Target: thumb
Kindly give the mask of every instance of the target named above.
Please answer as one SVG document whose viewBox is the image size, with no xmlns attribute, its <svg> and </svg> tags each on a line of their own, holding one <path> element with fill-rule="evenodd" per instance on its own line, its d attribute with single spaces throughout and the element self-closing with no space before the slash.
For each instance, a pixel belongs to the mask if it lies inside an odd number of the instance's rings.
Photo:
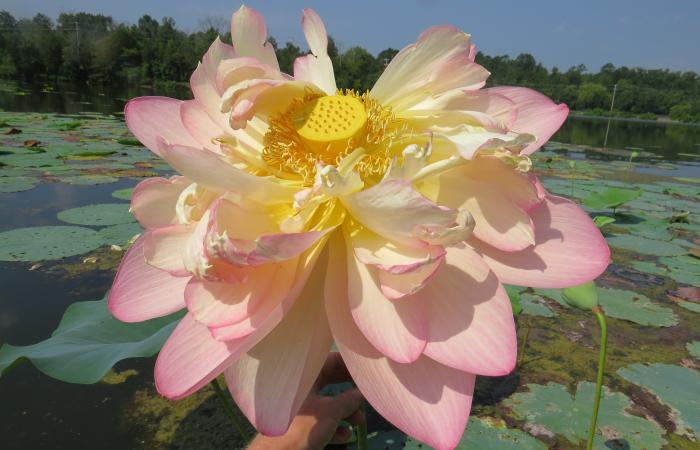
<svg viewBox="0 0 700 450">
<path fill-rule="evenodd" d="M 352 388 L 332 398 L 333 407 L 332 409 L 335 420 L 340 420 L 350 416 L 360 408 L 364 399 L 360 391 L 356 388 Z"/>
</svg>

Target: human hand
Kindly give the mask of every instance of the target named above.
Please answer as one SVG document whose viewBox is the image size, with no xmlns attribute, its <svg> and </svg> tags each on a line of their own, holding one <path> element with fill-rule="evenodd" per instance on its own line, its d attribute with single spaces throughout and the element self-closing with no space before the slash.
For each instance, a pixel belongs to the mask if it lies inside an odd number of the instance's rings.
<svg viewBox="0 0 700 450">
<path fill-rule="evenodd" d="M 251 443 L 247 450 L 320 450 L 330 443 L 345 443 L 352 437 L 352 431 L 348 428 L 338 425 L 341 419 L 357 426 L 365 420 L 364 413 L 360 408 L 363 401 L 363 397 L 357 388 L 350 389 L 336 396 L 323 396 L 319 394 L 320 389 L 327 384 L 333 384 L 351 381 L 351 378 L 339 353 L 331 352 L 328 357 L 311 391 L 285 434 L 281 436 L 271 437 L 259 434 Z"/>
</svg>

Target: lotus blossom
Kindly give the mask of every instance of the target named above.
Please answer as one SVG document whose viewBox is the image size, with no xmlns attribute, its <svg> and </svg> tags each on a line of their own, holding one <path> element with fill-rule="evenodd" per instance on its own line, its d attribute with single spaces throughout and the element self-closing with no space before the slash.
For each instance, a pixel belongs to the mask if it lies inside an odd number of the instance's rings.
<svg viewBox="0 0 700 450">
<path fill-rule="evenodd" d="M 292 76 L 281 72 L 262 17 L 252 8 L 242 7 L 232 15 L 232 46 L 215 40 L 190 78 L 194 100 L 184 101 L 162 97 L 142 97 L 131 100 L 125 108 L 127 127 L 146 146 L 182 175 L 144 180 L 135 188 L 130 208 L 145 230 L 122 260 L 108 302 L 113 315 L 124 322 L 138 322 L 186 309 L 186 313 L 159 353 L 155 368 L 156 388 L 170 400 L 188 396 L 222 373 L 238 406 L 261 434 L 282 435 L 306 397 L 334 341 L 358 387 L 372 406 L 399 429 L 438 449 L 455 448 L 467 424 L 476 375 L 499 376 L 512 372 L 516 358 L 516 331 L 510 303 L 501 283 L 550 288 L 573 286 L 597 278 L 609 263 L 609 248 L 588 215 L 569 200 L 549 194 L 531 172 L 531 156 L 564 122 L 569 109 L 530 89 L 515 87 L 483 88 L 490 73 L 475 62 L 476 50 L 468 34 L 448 25 L 429 28 L 394 57 L 369 93 L 337 88 L 327 48 L 327 34 L 320 17 L 310 9 L 303 10 L 302 26 L 311 53 L 296 59 Z"/>
</svg>

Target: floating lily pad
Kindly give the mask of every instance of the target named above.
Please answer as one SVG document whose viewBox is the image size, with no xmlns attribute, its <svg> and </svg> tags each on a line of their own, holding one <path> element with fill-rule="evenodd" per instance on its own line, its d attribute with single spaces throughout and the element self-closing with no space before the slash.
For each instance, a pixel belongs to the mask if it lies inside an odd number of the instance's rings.
<svg viewBox="0 0 700 450">
<path fill-rule="evenodd" d="M 120 180 L 115 177 L 102 175 L 77 175 L 73 176 L 64 176 L 57 178 L 62 182 L 73 185 L 94 185 L 114 183 Z"/>
<path fill-rule="evenodd" d="M 687 254 L 687 250 L 679 245 L 669 242 L 663 241 L 632 235 L 614 235 L 606 239 L 609 245 L 638 253 L 657 256 L 674 256 Z"/>
<path fill-rule="evenodd" d="M 700 360 L 700 341 L 696 341 L 687 344 L 686 347 L 688 351 L 691 355 L 692 356 L 697 359 Z"/>
<path fill-rule="evenodd" d="M 507 428 L 504 422 L 491 418 L 485 418 L 471 417 L 467 428 L 462 438 L 456 448 L 456 450 L 476 450 L 480 449 L 497 450 L 543 450 L 547 449 L 547 445 L 524 432 L 516 429 Z M 405 450 L 426 450 L 428 447 L 409 437 L 406 442 Z"/>
<path fill-rule="evenodd" d="M 87 228 L 71 226 L 47 226 L 16 229 L 0 233 L 0 261 L 29 261 L 52 260 L 86 253 L 103 245 L 103 241 L 96 231 Z"/>
<path fill-rule="evenodd" d="M 678 319 L 672 309 L 653 302 L 647 297 L 636 292 L 617 289 L 603 288 L 598 288 L 599 302 L 608 316 L 629 321 L 643 325 L 661 327 L 667 327 L 677 325 Z"/>
<path fill-rule="evenodd" d="M 609 187 L 604 190 L 599 192 L 594 192 L 589 195 L 583 200 L 583 204 L 588 207 L 594 209 L 614 209 L 625 203 L 636 199 L 641 195 L 641 191 L 639 190 L 622 189 L 613 187 Z"/>
<path fill-rule="evenodd" d="M 149 357 L 158 352 L 176 325 L 182 313 L 138 323 L 126 323 L 118 321 L 109 312 L 106 298 L 99 301 L 77 302 L 68 307 L 59 325 L 50 338 L 37 344 L 21 347 L 5 345 L 0 348 L 0 376 L 23 359 L 28 359 L 44 374 L 62 381 L 84 384 L 95 383 L 102 379 L 113 365 L 123 359 L 137 357 Z"/>
<path fill-rule="evenodd" d="M 9 193 L 26 191 L 34 188 L 38 182 L 38 178 L 23 176 L 18 176 L 16 177 L 0 177 L 0 193 Z"/>
<path fill-rule="evenodd" d="M 112 197 L 125 200 L 130 200 L 133 192 L 133 188 L 127 188 L 125 189 L 120 189 L 113 192 L 111 193 Z"/>
<path fill-rule="evenodd" d="M 102 228 L 98 233 L 106 244 L 113 244 L 121 246 L 126 246 L 134 236 L 142 233 L 143 229 L 138 223 L 126 223 Z"/>
<path fill-rule="evenodd" d="M 611 217 L 605 216 L 598 216 L 594 217 L 593 221 L 598 228 L 602 228 L 607 225 L 616 221 L 616 219 Z"/>
<path fill-rule="evenodd" d="M 618 374 L 627 380 L 644 388 L 657 397 L 659 401 L 672 409 L 671 418 L 676 425 L 676 434 L 700 437 L 700 385 L 700 374 L 695 370 L 684 367 L 658 363 L 653 365 L 636 364 L 617 370 Z"/>
<path fill-rule="evenodd" d="M 522 310 L 524 314 L 546 317 L 553 317 L 555 314 L 547 305 L 545 301 L 543 301 L 541 297 L 529 293 L 525 293 L 520 295 L 520 303 Z"/>
<path fill-rule="evenodd" d="M 129 211 L 129 205 L 125 203 L 111 203 L 107 204 L 102 204 L 90 205 L 66 210 L 59 212 L 57 216 L 59 220 L 68 223 L 82 225 L 102 226 L 123 224 L 134 222 L 134 218 Z"/>
<path fill-rule="evenodd" d="M 681 307 L 690 311 L 700 313 L 700 304 L 692 302 L 686 301 L 679 301 L 678 304 Z"/>
<path fill-rule="evenodd" d="M 575 396 L 571 395 L 563 385 L 551 382 L 545 385 L 527 384 L 529 391 L 517 393 L 505 401 L 505 405 L 511 407 L 517 417 L 542 430 L 561 435 L 574 445 L 579 445 L 586 440 L 593 403 L 595 384 L 588 382 L 579 382 Z M 661 448 L 665 443 L 663 436 L 664 430 L 655 423 L 630 414 L 629 410 L 632 404 L 629 398 L 622 393 L 612 392 L 604 387 L 598 418 L 598 427 L 594 442 L 594 449 L 625 448 L 655 450 Z M 604 436 L 614 435 L 616 439 L 607 441 Z"/>
</svg>

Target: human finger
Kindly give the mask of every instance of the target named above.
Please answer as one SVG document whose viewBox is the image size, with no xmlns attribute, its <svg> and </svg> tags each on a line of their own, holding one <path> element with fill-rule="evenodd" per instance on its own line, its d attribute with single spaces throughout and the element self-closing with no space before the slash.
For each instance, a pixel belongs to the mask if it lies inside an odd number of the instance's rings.
<svg viewBox="0 0 700 450">
<path fill-rule="evenodd" d="M 334 397 L 327 397 L 328 401 L 332 403 L 332 408 L 331 410 L 335 420 L 340 420 L 352 416 L 361 406 L 364 399 L 360 391 L 356 388 L 352 388 Z"/>
<path fill-rule="evenodd" d="M 352 379 L 339 352 L 330 352 L 321 370 L 316 382 L 315 387 L 319 389 L 328 384 L 333 384 L 351 381 Z"/>
</svg>

